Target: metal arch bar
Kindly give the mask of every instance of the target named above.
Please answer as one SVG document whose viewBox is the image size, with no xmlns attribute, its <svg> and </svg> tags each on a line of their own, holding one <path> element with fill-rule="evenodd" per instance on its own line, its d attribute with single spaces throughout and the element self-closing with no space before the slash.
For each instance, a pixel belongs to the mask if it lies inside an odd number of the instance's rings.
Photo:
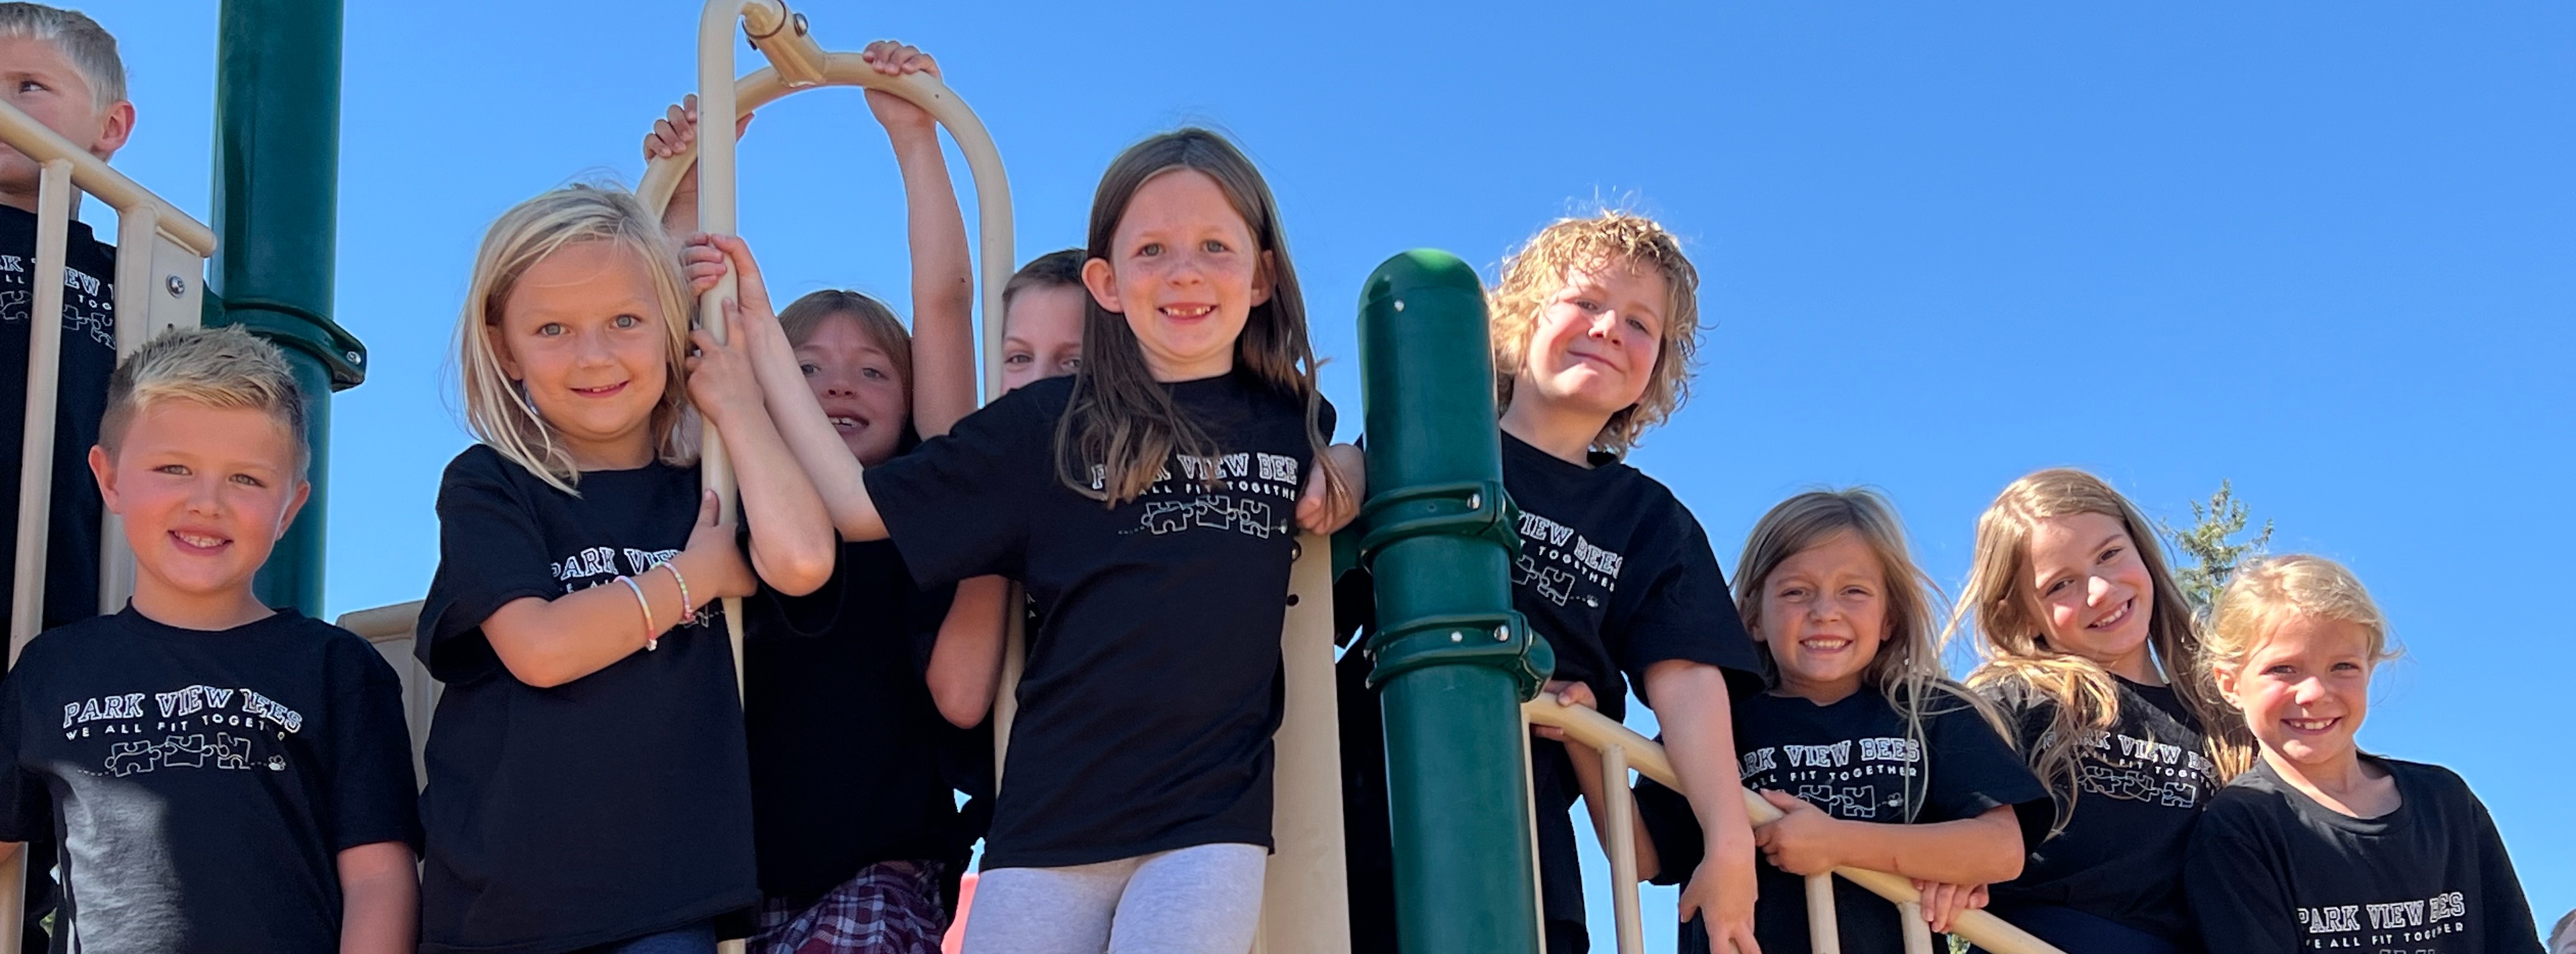
<svg viewBox="0 0 2576 954">
<path fill-rule="evenodd" d="M 1563 706 L 1545 697 L 1523 704 L 1524 722 L 1564 729 L 1568 737 L 1599 750 L 1615 746 L 1623 749 L 1633 769 L 1678 791 L 1685 791 L 1663 747 L 1589 708 Z M 1953 933 L 1994 954 L 2066 954 L 2058 949 L 1984 910 L 1962 912 L 1953 923 Z M 1905 876 L 1854 868 L 1837 868 L 1833 873 L 1897 904 L 1920 903 L 1920 896 Z M 1758 825 L 1779 818 L 1782 812 L 1749 791 L 1741 791 L 1751 823 Z"/>
</svg>

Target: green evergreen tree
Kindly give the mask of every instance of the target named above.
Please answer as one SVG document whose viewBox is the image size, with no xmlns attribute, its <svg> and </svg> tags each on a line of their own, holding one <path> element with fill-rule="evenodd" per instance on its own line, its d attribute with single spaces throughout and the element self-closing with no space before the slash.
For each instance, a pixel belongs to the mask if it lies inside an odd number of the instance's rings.
<svg viewBox="0 0 2576 954">
<path fill-rule="evenodd" d="M 2194 520 L 2188 527 L 2179 527 L 2157 520 L 2157 532 L 2167 541 L 2176 581 L 2188 606 L 2205 618 L 2239 565 L 2250 556 L 2261 553 L 2275 530 L 2270 520 L 2264 521 L 2259 532 L 2240 542 L 2233 539 L 2246 532 L 2251 520 L 2247 506 L 2233 496 L 2231 483 L 2223 480 L 2220 489 L 2205 503 L 2194 501 L 2190 505 Z"/>
</svg>

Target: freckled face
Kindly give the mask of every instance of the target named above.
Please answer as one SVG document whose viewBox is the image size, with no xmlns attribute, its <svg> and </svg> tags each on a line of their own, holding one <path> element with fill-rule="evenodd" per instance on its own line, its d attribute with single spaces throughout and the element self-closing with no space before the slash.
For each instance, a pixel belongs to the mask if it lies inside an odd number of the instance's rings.
<svg viewBox="0 0 2576 954">
<path fill-rule="evenodd" d="M 171 593 L 214 597 L 243 587 L 262 565 L 310 492 L 300 472 L 301 438 L 265 412 L 254 409 L 217 409 L 181 399 L 154 403 L 132 419 L 115 455 L 93 448 L 91 459 L 107 509 L 121 516 L 145 586 L 167 587 Z"/>
<path fill-rule="evenodd" d="M 669 382 L 664 319 L 647 267 L 636 253 L 609 242 L 581 242 L 564 247 L 529 267 L 504 301 L 500 322 L 486 327 L 507 376 L 522 384 L 545 423 L 584 469 L 638 467 L 650 461 L 657 441 L 650 429 L 651 415 Z"/>
<path fill-rule="evenodd" d="M 1888 587 L 1883 566 L 1871 548 L 1855 534 L 1845 530 L 1786 559 L 1764 579 L 1756 638 L 1765 645 L 1780 674 L 1781 688 L 1795 695 L 1829 703 L 1860 689 L 1863 674 L 1887 637 Z"/>
<path fill-rule="evenodd" d="M 1616 266 L 1569 270 L 1566 282 L 1545 304 L 1532 329 L 1527 353 L 1514 387 L 1514 400 L 1528 394 L 1565 409 L 1606 417 L 1638 403 L 1650 383 L 1661 347 L 1670 284 L 1658 272 Z"/>
<path fill-rule="evenodd" d="M 1131 199 L 1113 235 L 1109 258 L 1089 260 L 1084 269 L 1085 285 L 1104 309 L 1123 315 L 1140 344 L 1150 372 L 1160 382 L 1221 376 L 1232 369 L 1234 348 L 1253 307 L 1268 301 L 1272 291 L 1270 254 L 1257 248 L 1255 235 L 1213 178 L 1195 170 L 1178 168 L 1149 180 Z"/>
<path fill-rule="evenodd" d="M 1033 381 L 1074 374 L 1080 367 L 1084 314 L 1089 301 L 1086 290 L 1069 286 L 1031 287 L 1016 294 L 1006 312 L 1002 375 L 1005 391 L 1014 390 Z"/>
<path fill-rule="evenodd" d="M 795 352 L 805 379 L 837 432 L 863 466 L 875 466 L 893 457 L 909 417 L 909 394 L 889 354 L 854 318 L 837 315 L 823 319 Z"/>
<path fill-rule="evenodd" d="M 2214 672 L 2221 694 L 2244 713 L 2250 729 L 2269 751 L 2304 768 L 2325 769 L 2358 757 L 2354 736 L 2367 711 L 2369 682 L 2374 667 L 2366 628 L 2351 622 L 2294 615 L 2280 621 L 2238 670 L 2219 669 Z"/>
<path fill-rule="evenodd" d="M 2083 513 L 2043 519 L 2034 527 L 2029 540 L 2029 576 L 2025 582 L 2034 594 L 2047 645 L 2091 660 L 2114 672 L 2137 678 L 2136 672 L 2154 672 L 2148 644 L 2154 597 L 2152 578 L 2122 520 L 2107 514 Z"/>
</svg>

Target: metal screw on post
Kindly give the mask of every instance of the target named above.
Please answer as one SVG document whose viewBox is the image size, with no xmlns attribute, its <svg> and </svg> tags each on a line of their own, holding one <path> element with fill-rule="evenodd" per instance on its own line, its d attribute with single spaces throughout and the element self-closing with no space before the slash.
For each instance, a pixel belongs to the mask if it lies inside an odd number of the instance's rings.
<svg viewBox="0 0 2576 954">
<path fill-rule="evenodd" d="M 184 296 L 187 286 L 186 280 L 178 275 L 171 275 L 166 278 L 165 287 L 167 293 L 173 297 L 179 297 Z"/>
</svg>

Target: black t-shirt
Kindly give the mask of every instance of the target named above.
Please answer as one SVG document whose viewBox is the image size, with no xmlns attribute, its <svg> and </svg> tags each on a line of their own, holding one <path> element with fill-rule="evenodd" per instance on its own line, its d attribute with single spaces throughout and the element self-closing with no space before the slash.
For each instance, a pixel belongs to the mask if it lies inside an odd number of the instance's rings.
<svg viewBox="0 0 2576 954">
<path fill-rule="evenodd" d="M 749 774 L 731 651 L 717 604 L 660 637 L 658 650 L 637 652 L 577 680 L 544 690 L 520 682 L 501 662 L 480 627 L 498 608 L 523 597 L 551 599 L 648 570 L 684 547 L 701 504 L 698 471 L 664 464 L 581 474 L 578 498 L 560 491 L 480 443 L 450 462 L 438 496 L 442 556 L 420 618 L 417 654 L 445 685 L 428 738 L 421 812 L 427 835 L 421 898 L 423 951 L 489 954 L 547 954 L 694 924 L 756 903 Z"/>
<path fill-rule="evenodd" d="M 2111 729 L 2077 751 L 2080 786 L 2064 829 L 2032 849 L 2019 879 L 1991 886 L 1992 905 L 2006 917 L 2015 905 L 2067 906 L 2187 946 L 2197 943 L 2185 916 L 2180 884 L 2183 858 L 2193 824 L 2223 783 L 2202 750 L 2204 738 L 2199 724 L 2170 687 L 2139 684 L 2115 676 L 2119 713 Z M 2019 681 L 2005 681 L 1982 690 L 2015 728 L 2019 748 L 2026 754 L 2042 749 L 2057 705 Z M 2053 792 L 2062 811 L 2068 793 Z"/>
<path fill-rule="evenodd" d="M 1995 729 L 1962 700 L 1945 695 L 1925 707 L 1920 738 L 1910 737 L 1904 716 L 1878 691 L 1866 689 L 1823 707 L 1802 698 L 1761 692 L 1738 702 L 1733 710 L 1743 785 L 1789 793 L 1839 818 L 1888 824 L 1937 823 L 1978 817 L 1997 807 L 2014 806 L 2028 843 L 2047 830 L 2049 803 L 2046 791 Z M 1704 857 L 1704 838 L 1686 801 L 1671 789 L 1646 779 L 1636 789 L 1638 816 L 1657 850 L 1661 866 L 1656 883 L 1684 882 Z M 1756 940 L 1767 951 L 1802 951 L 1810 949 L 1803 879 L 1757 860 Z M 1903 951 L 1900 915 L 1894 904 L 1839 877 L 1834 881 L 1842 948 L 1851 954 Z M 1683 951 L 1710 951 L 1704 919 L 1695 919 L 1680 930 Z M 1945 949 L 1945 942 L 1936 936 L 1934 949 Z"/>
<path fill-rule="evenodd" d="M 1589 468 L 1564 461 L 1503 432 L 1499 439 L 1505 487 L 1517 510 L 1522 550 L 1512 573 L 1513 605 L 1548 642 L 1556 660 L 1552 678 L 1589 684 L 1605 716 L 1624 718 L 1627 693 L 1633 684 L 1642 700 L 1644 671 L 1657 662 L 1683 660 L 1720 666 L 1735 694 L 1759 692 L 1759 665 L 1709 541 L 1695 517 L 1660 483 L 1607 454 L 1592 454 Z M 1352 871 L 1355 941 L 1364 951 L 1392 948 L 1392 872 L 1381 716 L 1376 695 L 1364 687 L 1371 660 L 1354 650 L 1339 662 L 1348 838 Z M 1531 752 L 1545 919 L 1570 926 L 1550 937 L 1581 937 L 1585 918 L 1576 837 L 1569 811 L 1579 792 L 1563 745 L 1534 741 Z M 1336 589 L 1361 618 L 1367 616 L 1368 584 L 1363 574 L 1350 574 Z M 1554 942 L 1554 954 L 1577 954 Z"/>
<path fill-rule="evenodd" d="M 231 630 L 195 632 L 151 621 L 130 608 L 46 633 L 33 641 L 0 687 L 0 764 L 14 770 L 11 784 L 0 785 L 0 840 L 19 841 L 59 831 L 63 882 L 54 935 L 55 951 L 118 952 L 221 951 L 336 952 L 343 910 L 336 858 L 343 849 L 383 842 L 419 843 L 410 750 L 397 675 L 368 642 L 288 609 Z"/>
<path fill-rule="evenodd" d="M 74 220 L 68 227 L 53 465 L 52 498 L 43 626 L 50 628 L 97 615 L 103 505 L 87 463 L 87 452 L 97 442 L 108 382 L 117 361 L 113 308 L 115 249 L 96 240 L 89 225 Z M 22 461 L 33 273 L 35 269 L 36 215 L 13 207 L 0 206 L 0 470 L 12 481 L 0 496 L 0 521 L 14 535 L 18 514 L 16 477 Z M 0 580 L 13 578 L 15 548 L 0 548 Z M 8 612 L 10 594 L 0 593 L 0 613 Z"/>
<path fill-rule="evenodd" d="M 1045 629 L 1031 642 L 1008 759 L 983 862 L 987 868 L 1080 865 L 1214 842 L 1271 845 L 1272 742 L 1283 704 L 1280 646 L 1288 573 L 1295 549 L 1294 510 L 1311 461 L 1303 405 L 1240 374 L 1165 385 L 1175 404 L 1204 430 L 1215 455 L 1174 458 L 1146 494 L 1112 508 L 1059 482 L 1052 444 L 1074 380 L 1053 378 L 1012 391 L 906 455 L 866 471 L 866 484 L 906 562 L 924 585 L 995 573 L 1021 581 L 1042 610 Z"/>
<path fill-rule="evenodd" d="M 2543 954 L 2534 918 L 2492 818 L 2459 775 L 2438 766 L 2363 755 L 2363 759 L 2392 773 L 2403 804 L 2385 815 L 2362 820 L 2328 809 L 2288 784 L 2265 759 L 2216 795 L 2194 831 L 2183 878 L 2189 906 L 2211 951 L 2238 954 L 2349 951 L 2359 954 Z"/>
<path fill-rule="evenodd" d="M 917 589 L 891 542 L 843 544 L 832 582 L 807 597 L 787 597 L 766 588 L 746 606 L 747 713 L 756 848 L 763 894 L 804 905 L 874 863 L 891 860 L 965 861 L 973 836 L 962 829 L 943 763 L 958 734 L 938 712 L 922 677 L 930 640 L 949 606 L 953 587 Z"/>
</svg>

